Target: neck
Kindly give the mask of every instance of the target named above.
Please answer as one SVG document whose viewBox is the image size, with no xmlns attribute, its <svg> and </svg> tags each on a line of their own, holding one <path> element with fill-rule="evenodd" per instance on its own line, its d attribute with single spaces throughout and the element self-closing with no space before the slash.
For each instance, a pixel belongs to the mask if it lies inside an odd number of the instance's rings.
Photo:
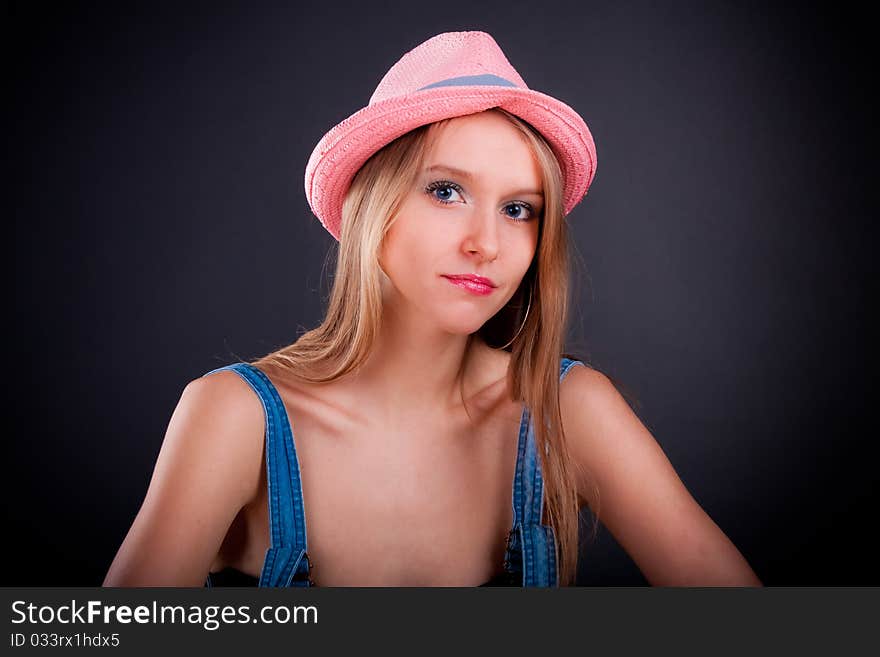
<svg viewBox="0 0 880 657">
<path fill-rule="evenodd" d="M 418 325 L 419 322 L 404 318 L 392 312 L 383 313 L 382 325 L 369 357 L 356 374 L 358 388 L 365 393 L 374 409 L 387 416 L 410 412 L 423 413 L 430 409 L 444 411 L 462 406 L 463 387 L 466 382 L 466 366 L 472 351 L 473 341 L 466 335 L 456 335 Z"/>
<path fill-rule="evenodd" d="M 380 415 L 389 418 L 413 414 L 426 417 L 438 413 L 452 413 L 462 408 L 463 402 L 492 382 L 491 378 L 498 373 L 487 367 L 486 354 L 488 349 L 477 336 L 450 333 L 438 327 L 417 310 L 405 306 L 401 307 L 386 297 L 379 333 L 372 346 L 368 359 L 351 379 L 351 383 L 356 385 L 358 402 L 367 404 Z"/>
</svg>

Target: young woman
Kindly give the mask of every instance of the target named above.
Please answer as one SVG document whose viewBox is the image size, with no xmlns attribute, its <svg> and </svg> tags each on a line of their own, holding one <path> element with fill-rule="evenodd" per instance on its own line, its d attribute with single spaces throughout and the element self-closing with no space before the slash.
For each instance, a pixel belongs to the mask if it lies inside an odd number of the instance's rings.
<svg viewBox="0 0 880 657">
<path fill-rule="evenodd" d="M 587 126 L 571 107 L 527 87 L 490 36 L 480 31 L 439 34 L 405 55 L 383 78 L 368 106 L 333 128 L 316 147 L 306 171 L 306 195 L 318 219 L 341 242 L 334 285 L 325 321 L 292 344 L 251 363 L 235 363 L 189 382 L 171 419 L 146 498 L 105 579 L 105 585 L 212 585 L 237 582 L 274 586 L 468 586 L 484 584 L 547 586 L 573 583 L 578 557 L 578 509 L 589 504 L 653 585 L 761 585 L 744 558 L 689 494 L 658 445 L 605 375 L 563 355 L 569 288 L 565 215 L 584 197 L 595 173 L 595 148 Z"/>
</svg>

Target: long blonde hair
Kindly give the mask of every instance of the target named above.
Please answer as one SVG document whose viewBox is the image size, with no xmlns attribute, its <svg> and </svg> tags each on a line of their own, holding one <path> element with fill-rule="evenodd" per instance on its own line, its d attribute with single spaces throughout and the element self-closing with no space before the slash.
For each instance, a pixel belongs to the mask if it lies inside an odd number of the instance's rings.
<svg viewBox="0 0 880 657">
<path fill-rule="evenodd" d="M 564 346 L 569 309 L 569 242 L 563 213 L 562 178 L 558 162 L 544 138 L 526 122 L 499 108 L 492 108 L 510 121 L 524 135 L 543 174 L 544 211 L 540 220 L 537 254 L 510 302 L 476 332 L 491 347 L 509 349 L 513 396 L 530 410 L 544 478 L 546 523 L 553 528 L 558 544 L 560 585 L 573 583 L 577 567 L 579 501 L 574 460 L 570 458 L 562 426 L 559 399 L 559 365 Z M 378 255 L 382 240 L 419 172 L 434 134 L 448 119 L 410 131 L 378 151 L 358 171 L 345 198 L 335 277 L 326 314 L 320 326 L 303 334 L 297 341 L 257 360 L 254 365 L 280 368 L 298 378 L 312 382 L 329 382 L 356 370 L 368 357 L 380 327 L 382 304 Z"/>
</svg>

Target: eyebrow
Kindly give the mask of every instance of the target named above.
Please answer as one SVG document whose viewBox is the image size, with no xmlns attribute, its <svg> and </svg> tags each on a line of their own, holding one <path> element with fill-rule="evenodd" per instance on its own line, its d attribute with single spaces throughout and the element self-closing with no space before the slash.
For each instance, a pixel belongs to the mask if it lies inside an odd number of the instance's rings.
<svg viewBox="0 0 880 657">
<path fill-rule="evenodd" d="M 450 166 L 442 164 L 437 164 L 426 168 L 425 173 L 436 172 L 445 172 L 454 176 L 473 182 L 478 177 L 470 172 Z M 543 198 L 542 191 L 526 189 L 523 189 L 512 192 L 512 195 L 535 195 Z"/>
</svg>

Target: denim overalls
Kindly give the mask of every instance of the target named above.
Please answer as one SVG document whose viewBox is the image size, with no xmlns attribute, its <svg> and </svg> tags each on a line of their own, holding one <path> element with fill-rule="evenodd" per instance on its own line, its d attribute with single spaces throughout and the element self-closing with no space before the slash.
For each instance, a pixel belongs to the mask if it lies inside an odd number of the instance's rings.
<svg viewBox="0 0 880 657">
<path fill-rule="evenodd" d="M 284 405 L 275 387 L 262 371 L 248 363 L 235 363 L 208 372 L 204 376 L 228 369 L 234 371 L 249 384 L 262 402 L 266 419 L 265 431 L 271 545 L 266 554 L 258 585 L 262 587 L 306 587 L 315 585 L 311 580 L 301 479 L 292 431 Z M 541 524 L 543 504 L 543 481 L 530 414 L 525 407 L 521 416 L 516 467 L 512 492 L 513 526 L 509 533 L 504 564 L 504 584 L 517 586 L 538 587 L 558 586 L 555 537 L 552 528 Z M 583 363 L 563 357 L 560 364 L 560 382 L 574 365 Z M 206 584 L 212 586 L 210 574 Z"/>
</svg>

